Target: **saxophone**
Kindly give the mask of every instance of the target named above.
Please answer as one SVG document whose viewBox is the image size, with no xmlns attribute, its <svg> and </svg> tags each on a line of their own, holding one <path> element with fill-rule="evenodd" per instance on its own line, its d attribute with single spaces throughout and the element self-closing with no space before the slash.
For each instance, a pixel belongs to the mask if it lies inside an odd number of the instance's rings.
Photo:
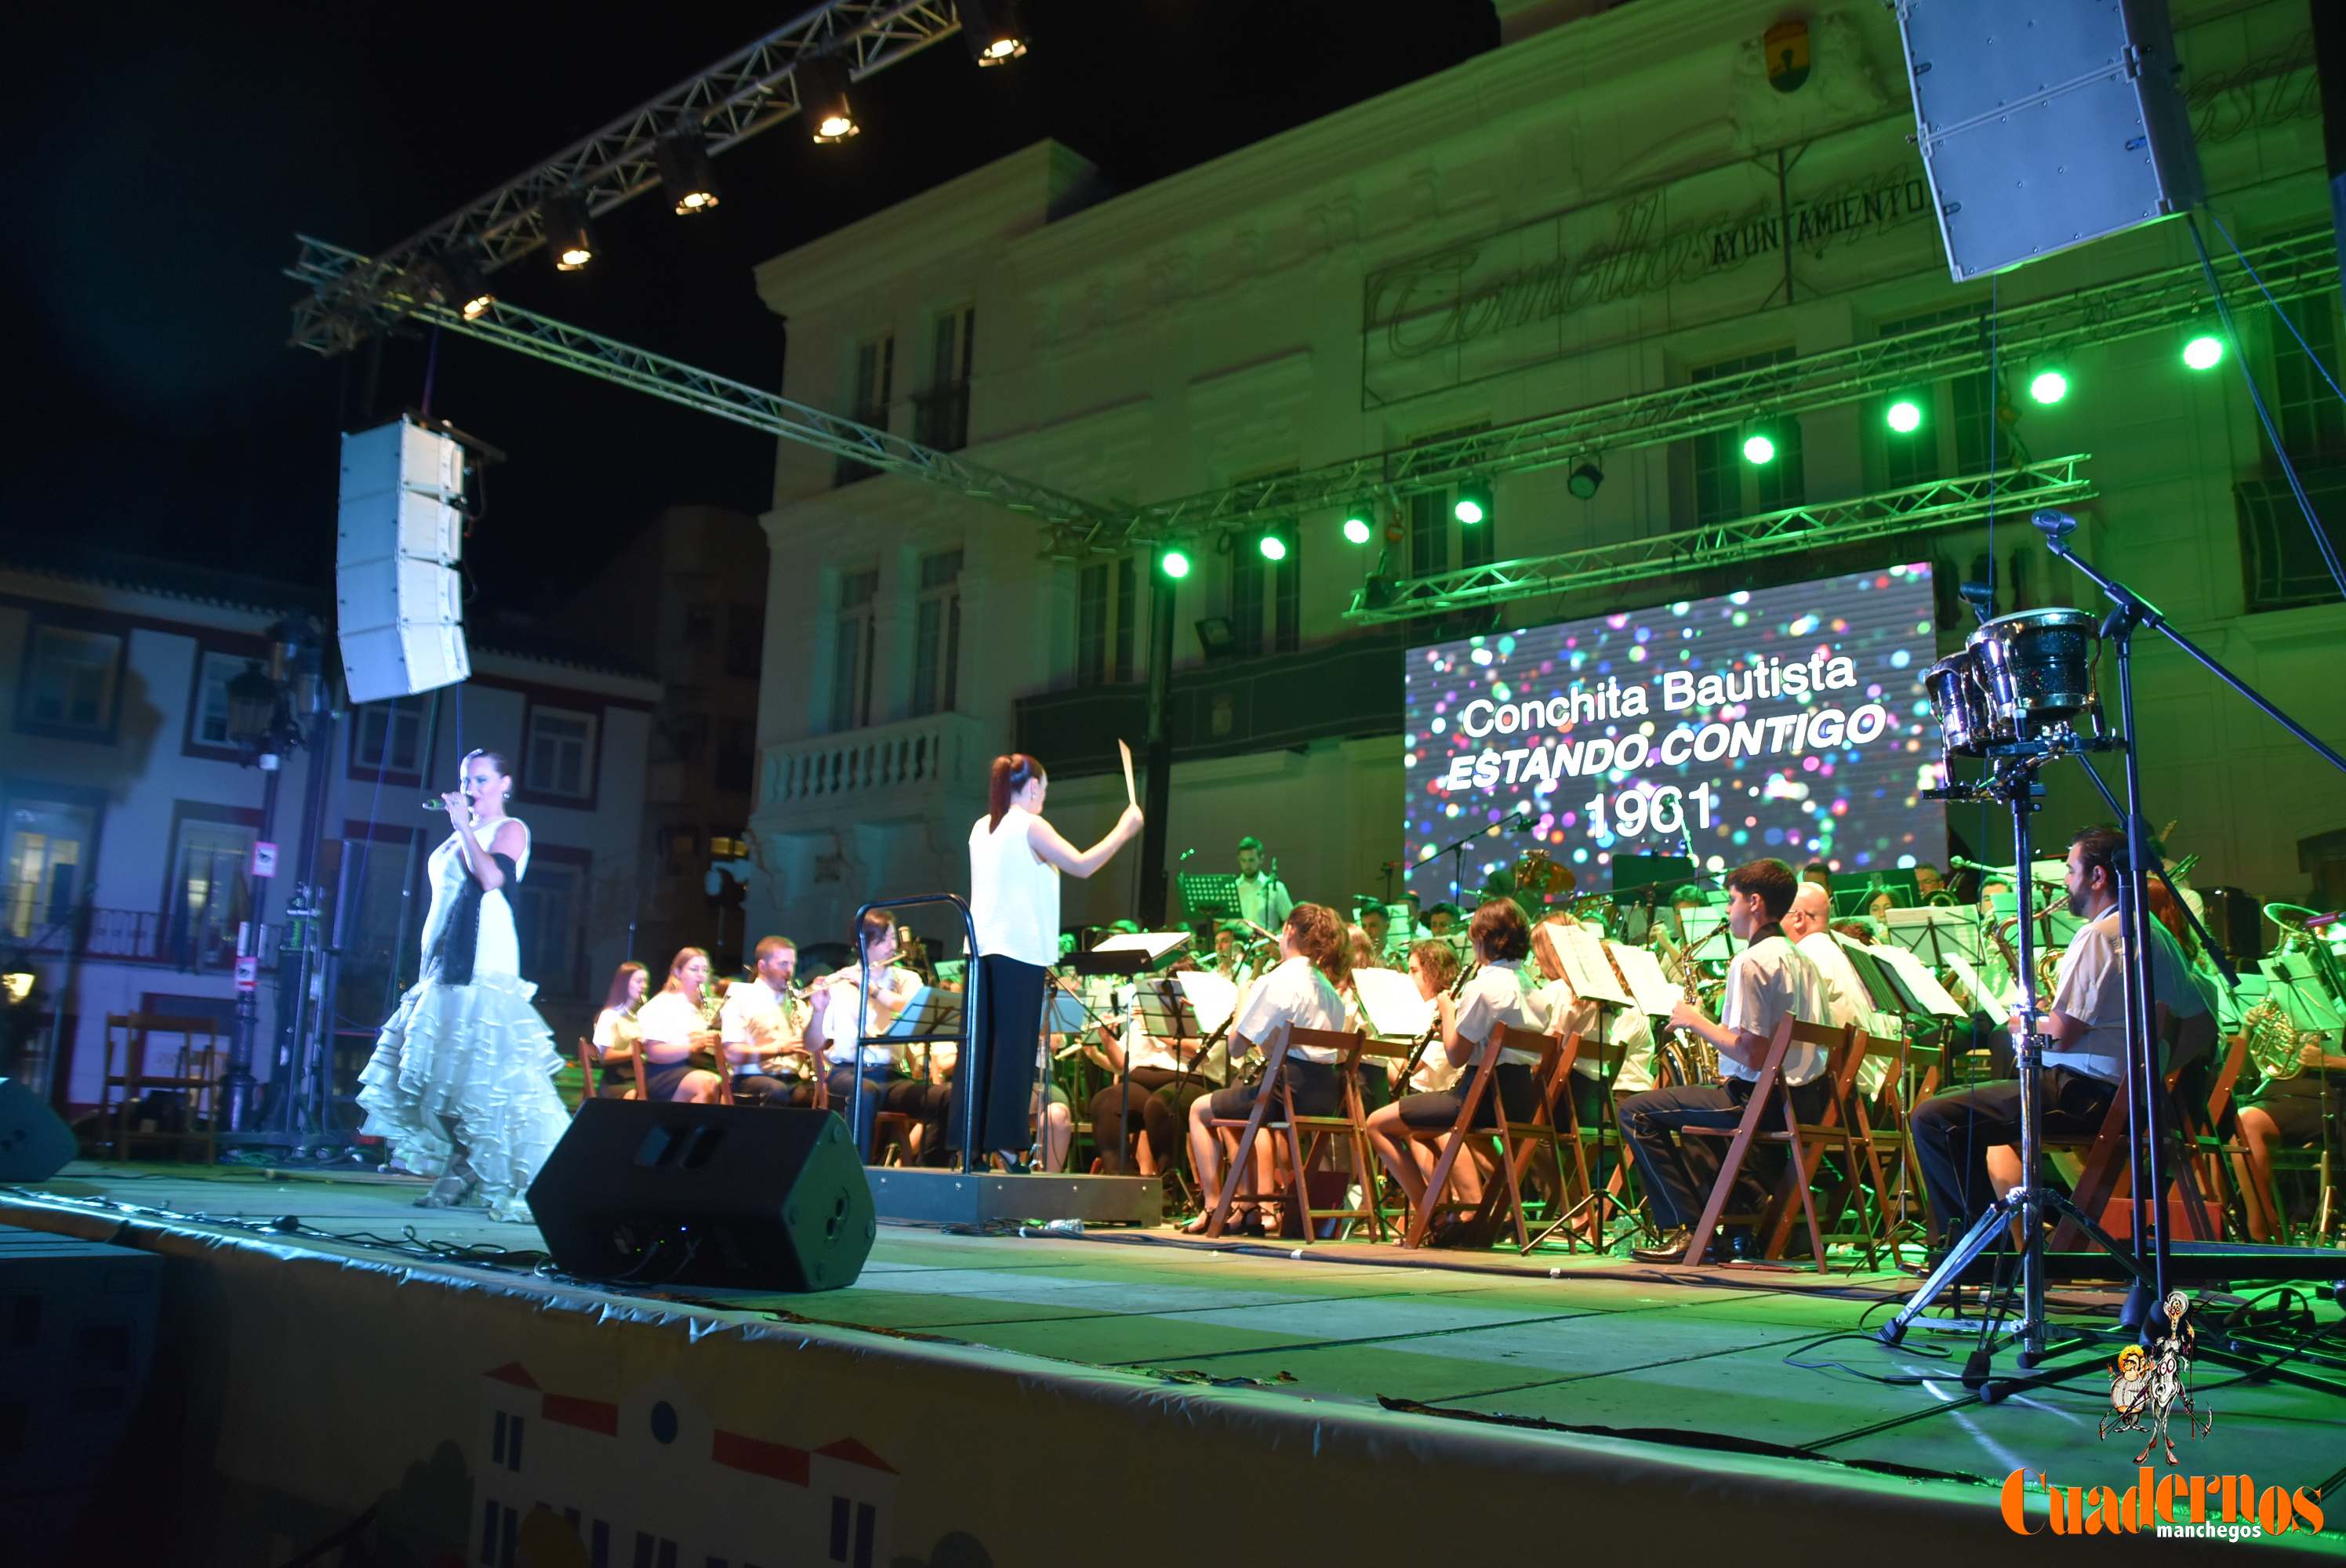
<svg viewBox="0 0 2346 1568">
<path fill-rule="evenodd" d="M 1658 1043 L 1657 1050 L 1683 1087 L 1720 1082 L 1717 1050 L 1708 1041 L 1686 1029 L 1673 1029 L 1667 1039 Z M 1697 982 L 1697 965 L 1690 958 L 1682 964 L 1684 999 L 1698 1008 L 1703 1004 Z"/>
<path fill-rule="evenodd" d="M 2300 1031 L 2277 1001 L 2268 998 L 2241 1015 L 2240 1025 L 2247 1050 L 2264 1079 L 2269 1082 L 2287 1081 L 2297 1076 L 2304 1065 L 2303 1050 L 2308 1044 L 2320 1043 L 2321 1036 L 2319 1031 Z"/>
</svg>

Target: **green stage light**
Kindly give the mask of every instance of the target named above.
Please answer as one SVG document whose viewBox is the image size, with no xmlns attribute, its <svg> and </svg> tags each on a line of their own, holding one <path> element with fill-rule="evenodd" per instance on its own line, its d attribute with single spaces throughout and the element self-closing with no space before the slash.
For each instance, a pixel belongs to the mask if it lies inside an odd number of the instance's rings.
<svg viewBox="0 0 2346 1568">
<path fill-rule="evenodd" d="M 1756 433 L 1746 438 L 1741 446 L 1742 455 L 1748 463 L 1756 465 L 1764 465 L 1773 461 L 1777 453 L 1776 444 L 1768 434 Z"/>
<path fill-rule="evenodd" d="M 1454 504 L 1454 515 L 1462 525 L 1480 524 L 1490 515 L 1494 504 L 1491 485 L 1488 481 L 1477 478 L 1466 481 L 1460 485 Z"/>
<path fill-rule="evenodd" d="M 1891 431 L 1899 434 L 1910 434 L 1919 429 L 1923 422 L 1923 412 L 1918 402 L 1910 398 L 1902 398 L 1892 402 L 1887 409 L 1885 418 Z"/>
<path fill-rule="evenodd" d="M 2052 405 L 2063 400 L 2070 388 L 2066 375 L 2057 370 L 2048 370 L 2040 372 L 2030 381 L 2028 388 L 2030 397 L 2040 405 Z"/>
<path fill-rule="evenodd" d="M 1268 560 L 1275 562 L 1284 560 L 1288 554 L 1288 546 L 1283 538 L 1276 533 L 1269 533 L 1260 537 L 1258 547 L 1262 556 Z"/>
<path fill-rule="evenodd" d="M 1158 562 L 1159 569 L 1168 578 L 1178 580 L 1185 577 L 1189 574 L 1191 564 L 1188 555 L 1179 548 L 1168 548 L 1160 555 Z"/>
<path fill-rule="evenodd" d="M 1370 542 L 1373 530 L 1371 523 L 1364 514 L 1357 512 L 1347 516 L 1342 524 L 1343 537 L 1353 545 L 1364 545 Z"/>
<path fill-rule="evenodd" d="M 2194 338 L 2186 344 L 2182 352 L 2183 361 L 2188 369 L 2206 372 L 2220 363 L 2224 354 L 2224 344 L 2218 337 L 2202 334 Z"/>
</svg>

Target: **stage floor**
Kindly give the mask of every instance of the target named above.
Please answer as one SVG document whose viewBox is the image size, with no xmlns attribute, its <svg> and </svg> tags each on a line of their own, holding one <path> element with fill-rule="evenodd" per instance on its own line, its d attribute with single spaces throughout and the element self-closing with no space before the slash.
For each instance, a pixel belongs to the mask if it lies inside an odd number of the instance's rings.
<svg viewBox="0 0 2346 1568">
<path fill-rule="evenodd" d="M 1321 1245 L 1303 1257 L 1262 1243 L 1191 1243 L 1160 1231 L 1096 1230 L 1080 1238 L 970 1234 L 885 1225 L 858 1285 L 806 1297 L 594 1287 L 587 1293 L 709 1320 L 833 1326 L 1143 1376 L 1198 1399 L 1229 1390 L 1697 1449 L 1739 1449 L 1812 1461 L 1821 1486 L 1856 1467 L 1977 1486 L 1983 1510 L 2014 1469 L 2067 1484 L 2127 1486 L 2139 1437 L 2096 1435 L 2109 1385 L 2101 1364 L 2056 1387 L 1984 1405 L 1958 1380 L 1969 1339 L 1918 1332 L 1896 1349 L 1865 1337 L 1914 1283 L 1904 1276 L 1650 1268 L 1578 1254 L 1402 1253 L 1390 1246 Z M 525 1251 L 538 1247 L 535 1231 L 465 1212 L 413 1209 L 419 1184 L 403 1178 L 81 1163 L 0 1207 L 0 1221 L 69 1227 L 59 1208 L 32 1219 L 20 1206 L 40 1193 L 140 1227 L 254 1239 L 253 1227 L 291 1215 L 302 1228 L 268 1235 L 269 1245 L 401 1264 L 408 1274 L 489 1275 L 457 1257 L 432 1262 L 374 1237 Z M 2183 1474 L 2253 1474 L 2259 1483 L 2331 1490 L 2346 1478 L 2346 1403 L 2334 1395 L 2202 1365 L 2195 1385 L 2212 1433 L 2178 1443 Z M 2056 1302 L 2106 1308 L 2108 1297 L 2065 1288 Z M 2341 1315 L 2323 1294 L 2314 1310 L 2330 1325 Z"/>
</svg>

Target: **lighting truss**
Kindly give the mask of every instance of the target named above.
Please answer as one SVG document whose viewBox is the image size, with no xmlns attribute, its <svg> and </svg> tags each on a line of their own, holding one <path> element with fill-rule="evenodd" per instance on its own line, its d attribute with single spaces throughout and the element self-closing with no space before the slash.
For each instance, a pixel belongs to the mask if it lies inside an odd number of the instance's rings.
<svg viewBox="0 0 2346 1568">
<path fill-rule="evenodd" d="M 375 283 L 376 320 L 408 316 L 827 453 L 885 472 L 908 476 L 1063 527 L 1096 521 L 1104 514 L 1087 503 L 917 443 L 906 438 L 792 402 L 775 394 L 499 300 L 474 320 L 433 298 L 406 295 Z M 372 268 L 369 257 L 301 236 L 301 253 L 286 275 L 313 287 L 318 294 L 297 308 L 297 331 L 363 333 L 370 324 L 320 303 L 344 279 Z"/>
<path fill-rule="evenodd" d="M 1523 473 L 1577 461 L 1592 450 L 1610 453 L 1736 427 L 1758 412 L 1780 415 L 1841 405 L 1986 369 L 1990 352 L 1984 310 L 1980 318 L 1949 322 L 1698 382 L 1652 391 L 1519 423 L 1156 504 L 1117 517 L 1107 529 L 1062 534 L 1052 553 L 1072 555 L 1112 554 L 1173 536 L 1194 540 L 1353 503 L 1362 494 L 1433 489 L 1477 473 Z M 2004 309 L 1995 320 L 1997 356 L 2009 364 L 2204 321 L 2209 307 L 2206 281 L 2196 261 Z M 2324 226 L 2251 249 L 2247 256 L 2278 300 L 2292 300 L 2338 287 L 2335 236 Z M 2218 260 L 2231 281 L 2247 282 L 2236 260 Z"/>
<path fill-rule="evenodd" d="M 1384 604 L 1371 607 L 1363 587 L 1344 617 L 1358 624 L 1388 623 L 1535 596 L 1627 584 L 1781 555 L 1965 525 L 1984 520 L 1992 504 L 2010 508 L 2069 505 L 2096 493 L 2078 471 L 2091 454 L 2077 455 L 1866 494 L 1841 502 L 1796 507 L 1695 528 L 1535 557 L 1501 562 L 1400 582 Z"/>
<path fill-rule="evenodd" d="M 419 292 L 404 277 L 415 265 L 442 251 L 467 251 L 487 273 L 537 248 L 543 240 L 540 206 L 548 196 L 574 192 L 597 217 L 660 185 L 656 159 L 659 137 L 682 127 L 699 130 L 712 156 L 795 115 L 801 107 L 794 66 L 804 55 L 836 52 L 849 64 L 851 79 L 857 81 L 959 32 L 956 0 L 827 0 L 368 261 L 364 270 L 338 278 L 329 305 L 355 297 L 363 303 L 387 290 Z M 347 349 L 354 339 L 314 311 L 297 308 L 293 343 L 330 354 Z"/>
</svg>

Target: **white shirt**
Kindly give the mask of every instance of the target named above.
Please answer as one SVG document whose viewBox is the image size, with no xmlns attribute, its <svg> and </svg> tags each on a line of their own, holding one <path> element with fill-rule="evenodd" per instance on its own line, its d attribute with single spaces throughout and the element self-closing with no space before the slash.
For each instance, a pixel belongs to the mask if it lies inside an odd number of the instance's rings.
<svg viewBox="0 0 2346 1568">
<path fill-rule="evenodd" d="M 1253 985 L 1245 996 L 1230 1028 L 1230 1033 L 1259 1047 L 1265 1057 L 1285 1039 L 1291 1025 L 1335 1033 L 1344 1028 L 1344 1005 L 1331 983 L 1308 959 L 1299 954 L 1281 962 Z M 1339 1058 L 1340 1052 L 1318 1047 L 1297 1047 L 1289 1054 L 1294 1059 L 1332 1065 Z"/>
<path fill-rule="evenodd" d="M 1039 819 L 1013 804 L 996 825 L 982 815 L 974 824 L 969 838 L 971 874 L 970 911 L 979 955 L 1007 957 L 1046 968 L 1059 961 L 1060 871 L 1035 853 L 1027 831 Z"/>
<path fill-rule="evenodd" d="M 635 1014 L 624 1008 L 607 1007 L 597 1014 L 590 1041 L 597 1052 L 607 1052 L 620 1044 L 632 1045 L 641 1033 Z"/>
<path fill-rule="evenodd" d="M 1610 1016 L 1605 1021 L 1605 1045 L 1622 1047 L 1622 1060 L 1611 1075 L 1616 1094 L 1639 1093 L 1655 1087 L 1653 1073 L 1654 1039 L 1649 1018 L 1637 1008 L 1609 1004 Z M 1599 1084 L 1606 1077 L 1598 1051 L 1587 1048 L 1595 1039 L 1599 1003 L 1576 995 L 1568 980 L 1559 979 L 1547 985 L 1545 1000 L 1551 1019 L 1562 1014 L 1561 1033 L 1581 1035 L 1585 1052 L 1574 1061 L 1574 1073 Z"/>
<path fill-rule="evenodd" d="M 734 1064 L 737 1074 L 760 1074 L 767 1069 L 755 1054 L 796 1043 L 797 1035 L 782 1000 L 760 976 L 729 987 L 718 1022 L 721 1041 L 728 1048 L 745 1048 Z"/>
<path fill-rule="evenodd" d="M 1882 1035 L 1872 1005 L 1871 997 L 1836 936 L 1829 931 L 1811 932 L 1795 945 L 1815 966 L 1826 988 L 1830 1022 L 1837 1027 L 1852 1025 L 1872 1037 Z M 1892 1063 L 1889 1056 L 1870 1051 L 1858 1066 L 1857 1083 L 1861 1092 L 1870 1099 L 1878 1094 Z"/>
<path fill-rule="evenodd" d="M 2125 944 L 2115 907 L 2082 928 L 2058 961 L 2052 1009 L 2086 1024 L 2086 1033 L 2069 1044 L 2049 1046 L 2042 1055 L 2045 1067 L 2065 1067 L 2109 1083 L 2123 1084 L 2127 1079 L 2124 994 Z M 2193 985 L 2174 940 L 2155 919 L 2150 921 L 2152 940 L 2151 983 L 2153 1003 L 2165 1003 L 2176 1017 L 2193 1017 L 2208 1011 L 2200 992 Z"/>
<path fill-rule="evenodd" d="M 692 1033 L 706 1032 L 708 1025 L 698 1005 L 684 993 L 664 990 L 644 1002 L 636 1017 L 643 1043 L 671 1047 L 688 1045 Z"/>
<path fill-rule="evenodd" d="M 1525 973 L 1520 960 L 1487 962 L 1464 987 L 1457 1002 L 1454 1016 L 1456 1033 L 1479 1051 L 1494 1028 L 1503 1024 L 1538 1033 L 1546 1033 L 1552 1015 L 1541 980 Z M 1502 1064 L 1536 1066 L 1541 1054 L 1506 1046 L 1497 1057 Z"/>
<path fill-rule="evenodd" d="M 1122 1044 L 1130 1068 L 1153 1068 L 1178 1072 L 1186 1065 L 1172 1044 L 1146 1031 L 1145 1001 L 1136 1001 L 1127 1017 Z M 1198 1063 L 1196 1077 L 1219 1085 L 1228 1079 L 1227 1036 Z M 1193 1054 L 1199 1042 L 1193 1039 L 1183 1043 Z"/>
<path fill-rule="evenodd" d="M 837 1066 L 861 1060 L 866 1067 L 892 1065 L 898 1058 L 894 1044 L 877 1038 L 858 1047 L 856 1038 L 861 1006 L 862 976 L 860 971 L 849 971 L 851 978 L 831 988 L 822 1015 L 823 1059 Z M 882 1031 L 921 987 L 917 977 L 909 971 L 891 967 L 873 993 L 871 1026 Z"/>
<path fill-rule="evenodd" d="M 1770 1038 L 1787 1014 L 1800 1022 L 1828 1026 L 1831 1021 L 1826 985 L 1815 964 L 1779 932 L 1746 948 L 1732 960 L 1726 979 L 1720 1023 L 1727 1029 Z M 1795 1040 L 1782 1058 L 1781 1077 L 1788 1087 L 1800 1087 L 1821 1076 L 1827 1063 L 1823 1048 Z M 1721 1051 L 1718 1068 L 1724 1076 L 1756 1082 L 1760 1070 Z"/>
<path fill-rule="evenodd" d="M 1239 916 L 1270 932 L 1278 932 L 1293 908 L 1293 901 L 1283 882 L 1270 877 L 1267 872 L 1260 871 L 1251 877 L 1241 875 L 1236 880 Z"/>
</svg>

